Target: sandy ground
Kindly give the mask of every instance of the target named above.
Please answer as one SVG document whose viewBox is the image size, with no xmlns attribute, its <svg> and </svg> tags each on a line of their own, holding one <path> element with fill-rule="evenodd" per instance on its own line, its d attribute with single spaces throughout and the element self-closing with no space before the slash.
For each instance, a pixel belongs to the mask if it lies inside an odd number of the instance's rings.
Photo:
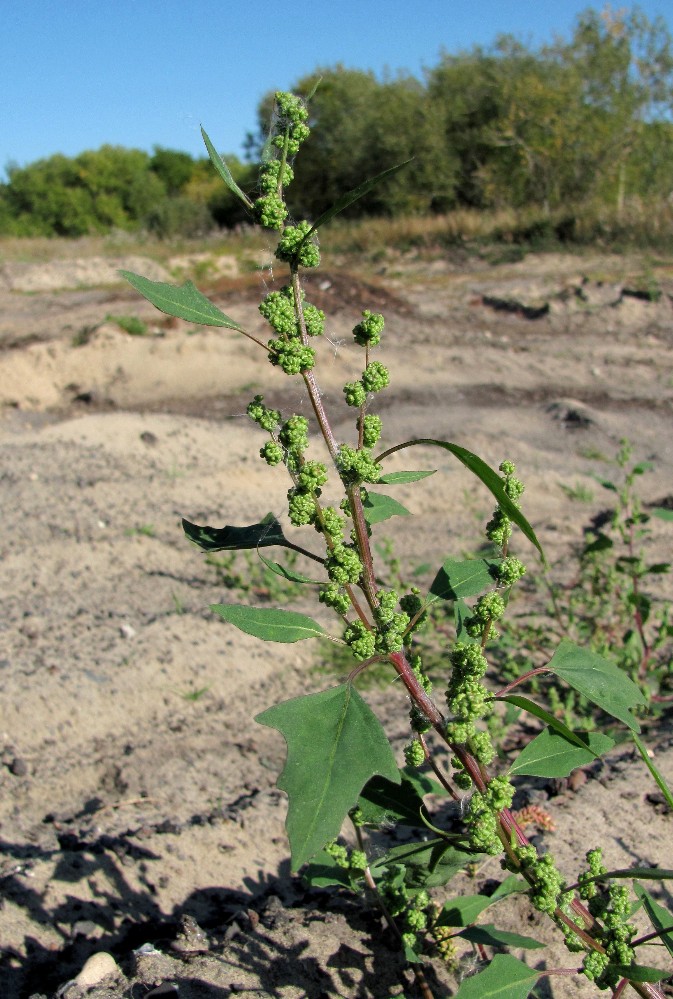
<svg viewBox="0 0 673 999">
<path fill-rule="evenodd" d="M 116 977 L 92 976 L 94 999 L 178 994 L 184 999 L 222 999 L 233 994 L 293 997 L 414 995 L 413 985 L 375 915 L 354 902 L 308 891 L 288 872 L 283 796 L 273 787 L 285 748 L 278 734 L 251 721 L 256 713 L 279 699 L 332 682 L 316 670 L 314 646 L 266 646 L 215 620 L 207 605 L 232 596 L 180 532 L 180 517 L 216 526 L 254 523 L 270 510 L 282 516 L 287 481 L 257 458 L 261 436 L 243 412 L 257 390 L 285 413 L 308 411 L 303 392 L 267 365 L 258 347 L 229 331 L 197 329 L 161 316 L 114 280 L 117 265 L 160 278 L 168 273 L 147 259 L 0 266 L 0 494 L 2 498 L 0 720 L 0 975 L 5 999 L 54 995 L 99 951 L 114 955 Z M 391 370 L 392 386 L 379 397 L 386 446 L 418 435 L 456 441 L 495 465 L 505 456 L 515 459 L 527 486 L 524 509 L 552 558 L 566 557 L 590 517 L 610 504 L 591 476 L 607 468 L 591 454 L 613 455 L 625 435 L 655 467 L 641 482 L 644 500 L 660 503 L 673 494 L 673 271 L 661 269 L 659 301 L 642 297 L 639 260 L 547 255 L 501 266 L 472 261 L 393 259 L 363 280 L 360 268 L 337 266 L 316 277 L 308 296 L 328 313 L 328 339 L 321 344 L 318 379 L 339 440 L 353 435 L 340 386 L 359 375 L 360 358 L 348 335 L 362 308 L 386 312 L 385 360 Z M 548 808 L 558 827 L 544 839 L 572 879 L 588 845 L 602 844 L 611 867 L 645 864 L 673 868 L 671 816 L 650 797 L 656 789 L 640 762 L 623 746 L 576 791 L 546 781 L 520 792 Z M 438 475 L 393 493 L 417 516 L 377 527 L 413 565 L 474 547 L 491 502 L 446 453 L 418 449 L 412 457 L 395 456 L 388 468 L 438 468 Z M 538 968 L 573 964 L 551 931 L 521 900 L 500 914 L 498 925 L 535 934 L 551 946 L 526 957 Z M 262 279 L 218 283 L 215 298 L 221 308 L 257 336 L 267 336 L 256 308 Z M 395 686 L 365 692 L 400 747 L 405 737 L 405 700 Z M 649 734 L 658 767 L 673 780 L 671 731 L 665 724 Z M 540 996 L 593 995 L 585 980 L 541 980 Z M 433 960 L 429 973 L 436 997 L 453 994 L 457 979 Z M 672 556 L 671 526 L 657 521 L 652 541 L 659 562 Z M 148 321 L 148 335 L 132 337 L 106 316 L 137 315 Z M 570 501 L 561 486 L 590 488 L 595 498 L 584 506 Z M 492 862 L 466 890 L 475 891 L 502 872 Z M 86 990 L 76 984 L 60 993 L 78 999 Z M 663 961 L 659 950 L 641 959 Z M 519 554 L 534 561 L 522 540 Z"/>
</svg>

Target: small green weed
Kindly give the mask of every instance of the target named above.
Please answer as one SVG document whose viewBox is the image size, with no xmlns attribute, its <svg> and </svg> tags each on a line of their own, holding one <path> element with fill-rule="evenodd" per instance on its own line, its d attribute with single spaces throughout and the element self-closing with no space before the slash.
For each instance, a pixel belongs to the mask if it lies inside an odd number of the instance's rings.
<svg viewBox="0 0 673 999">
<path fill-rule="evenodd" d="M 129 335 L 138 336 L 144 336 L 148 334 L 148 327 L 146 323 L 138 317 L 129 315 L 116 315 L 108 314 L 105 318 L 105 322 L 113 323 Z"/>
</svg>

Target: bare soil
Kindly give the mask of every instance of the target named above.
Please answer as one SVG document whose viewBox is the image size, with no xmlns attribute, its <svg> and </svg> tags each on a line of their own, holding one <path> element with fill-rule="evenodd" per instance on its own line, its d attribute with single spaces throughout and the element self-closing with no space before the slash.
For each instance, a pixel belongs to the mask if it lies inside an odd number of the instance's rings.
<svg viewBox="0 0 673 999">
<path fill-rule="evenodd" d="M 287 482 L 257 458 L 261 435 L 245 416 L 247 401 L 259 390 L 285 413 L 309 413 L 304 392 L 267 365 L 259 347 L 228 330 L 192 328 L 158 314 L 115 279 L 118 265 L 162 279 L 171 272 L 148 260 L 68 260 L 37 265 L 5 263 L 0 269 L 0 487 L 4 528 L 0 542 L 3 613 L 0 661 L 0 978 L 5 999 L 60 996 L 117 999 L 178 995 L 185 999 L 223 999 L 231 995 L 383 997 L 415 994 L 413 979 L 373 910 L 355 900 L 307 889 L 289 871 L 284 830 L 285 800 L 274 784 L 285 748 L 276 732 L 253 723 L 254 715 L 275 701 L 334 682 L 316 667 L 312 644 L 268 647 L 226 626 L 207 609 L 220 599 L 236 600 L 182 535 L 179 518 L 216 526 L 253 524 L 270 510 L 282 518 Z M 338 260 L 311 281 L 308 297 L 328 313 L 327 337 L 320 345 L 318 379 L 339 440 L 350 440 L 352 417 L 342 402 L 341 385 L 358 376 L 362 364 L 349 332 L 365 307 L 386 313 L 384 357 L 392 372 L 391 387 L 379 397 L 386 446 L 417 436 L 459 442 L 496 466 L 505 456 L 514 459 L 527 486 L 524 509 L 552 559 L 569 558 L 588 519 L 610 506 L 611 497 L 595 483 L 625 436 L 654 467 L 641 481 L 645 502 L 670 503 L 673 492 L 673 268 L 657 267 L 658 298 L 643 290 L 643 261 L 605 256 L 532 255 L 516 265 L 389 255 L 376 271 Z M 588 847 L 601 844 L 610 867 L 673 866 L 671 820 L 643 763 L 624 745 L 577 782 L 523 781 L 517 803 L 541 803 L 557 824 L 543 839 L 572 881 Z M 491 505 L 487 494 L 445 453 L 425 448 L 395 456 L 388 468 L 437 468 L 438 474 L 394 493 L 416 516 L 376 528 L 412 566 L 475 548 Z M 258 337 L 267 337 L 255 303 L 274 275 L 237 277 L 228 266 L 211 281 L 218 306 Z M 574 966 L 555 933 L 521 898 L 498 909 L 497 926 L 526 932 L 548 944 L 547 950 L 518 953 L 537 968 Z M 400 748 L 406 738 L 404 697 L 396 684 L 364 692 Z M 476 964 L 467 950 L 456 975 L 429 957 L 429 979 L 436 997 L 449 996 Z M 667 721 L 646 733 L 658 767 L 673 780 L 673 737 Z M 567 997 L 595 994 L 584 978 L 540 979 L 540 996 Z M 657 520 L 650 543 L 658 562 L 672 559 L 671 526 Z M 91 985 L 69 984 L 100 951 L 114 956 L 111 977 L 88 965 Z M 503 872 L 492 860 L 463 889 L 484 892 Z M 144 337 L 126 334 L 110 316 L 139 316 L 149 324 Z M 572 502 L 562 487 L 590 489 L 591 502 Z M 535 572 L 534 552 L 521 539 L 518 552 Z M 666 962 L 659 948 L 641 960 Z"/>
</svg>

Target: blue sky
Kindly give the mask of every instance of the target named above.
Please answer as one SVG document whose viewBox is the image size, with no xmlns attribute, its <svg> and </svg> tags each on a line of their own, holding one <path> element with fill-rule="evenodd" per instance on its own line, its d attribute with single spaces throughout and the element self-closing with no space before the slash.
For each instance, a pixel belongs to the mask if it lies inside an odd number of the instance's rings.
<svg viewBox="0 0 673 999">
<path fill-rule="evenodd" d="M 151 150 L 154 144 L 204 155 L 198 125 L 202 123 L 220 151 L 239 153 L 247 131 L 255 127 L 257 102 L 269 89 L 289 89 L 296 80 L 317 67 L 341 64 L 382 74 L 403 69 L 417 76 L 438 62 L 442 48 L 450 52 L 491 43 L 499 33 L 510 33 L 533 45 L 571 33 L 577 14 L 592 4 L 573 0 L 369 0 L 295 0 L 232 2 L 228 0 L 4 0 L 0 38 L 0 178 L 9 161 L 23 165 L 59 151 L 69 156 L 108 143 Z M 645 0 L 639 5 L 651 20 L 660 13 L 673 26 L 672 0 Z"/>
</svg>

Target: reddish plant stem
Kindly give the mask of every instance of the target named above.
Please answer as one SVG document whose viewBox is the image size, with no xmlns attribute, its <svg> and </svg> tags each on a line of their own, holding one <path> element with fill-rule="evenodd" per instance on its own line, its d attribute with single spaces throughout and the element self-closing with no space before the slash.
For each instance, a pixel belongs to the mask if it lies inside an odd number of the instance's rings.
<svg viewBox="0 0 673 999">
<path fill-rule="evenodd" d="M 511 690 L 519 684 L 533 676 L 548 672 L 552 672 L 546 667 L 538 667 L 525 673 L 493 695 L 495 699 L 503 697 Z"/>
</svg>

